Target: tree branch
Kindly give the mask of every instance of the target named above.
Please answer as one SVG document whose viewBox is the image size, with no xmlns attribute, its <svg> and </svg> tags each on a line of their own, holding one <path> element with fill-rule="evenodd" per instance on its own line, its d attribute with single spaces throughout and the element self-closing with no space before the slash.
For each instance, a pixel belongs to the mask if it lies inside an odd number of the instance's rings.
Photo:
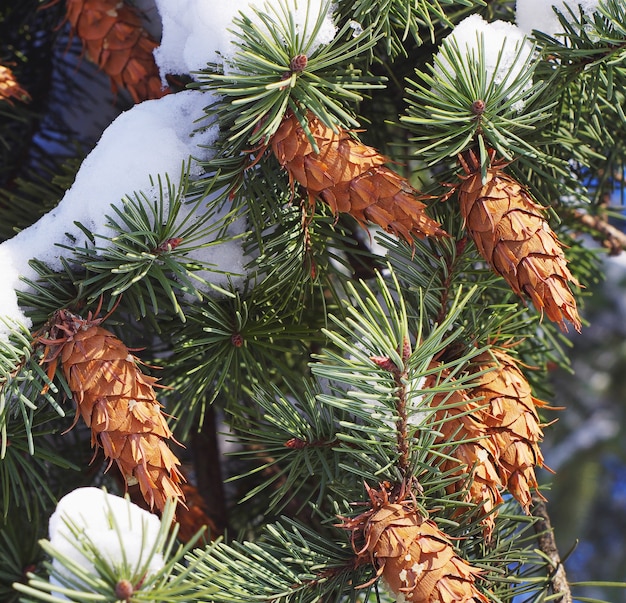
<svg viewBox="0 0 626 603">
<path fill-rule="evenodd" d="M 567 579 L 565 569 L 562 563 L 556 542 L 545 502 L 541 499 L 537 493 L 533 493 L 532 497 L 534 505 L 533 515 L 539 519 L 534 526 L 538 541 L 539 548 L 550 560 L 552 566 L 552 570 L 550 580 L 550 589 L 553 595 L 560 595 L 560 598 L 554 600 L 558 603 L 573 603 L 571 592 Z"/>
<path fill-rule="evenodd" d="M 209 406 L 205 412 L 203 425 L 200 431 L 192 434 L 191 441 L 193 460 L 196 472 L 198 491 L 207 503 L 208 513 L 211 519 L 215 522 L 218 532 L 223 533 L 228 524 L 228 514 L 221 470 L 221 461 L 217 433 L 217 420 L 214 406 Z"/>
<path fill-rule="evenodd" d="M 591 236 L 609 250 L 609 255 L 614 256 L 619 255 L 626 247 L 626 234 L 617 228 L 613 226 L 604 218 L 600 216 L 589 214 L 579 210 L 575 210 L 571 212 L 573 218 L 592 231 Z"/>
</svg>

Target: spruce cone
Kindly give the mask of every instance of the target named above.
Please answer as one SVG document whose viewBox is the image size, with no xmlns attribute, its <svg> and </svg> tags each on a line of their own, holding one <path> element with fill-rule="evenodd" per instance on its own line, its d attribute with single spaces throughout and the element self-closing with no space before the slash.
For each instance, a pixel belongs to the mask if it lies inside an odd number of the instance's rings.
<svg viewBox="0 0 626 603">
<path fill-rule="evenodd" d="M 582 328 L 574 297 L 567 283 L 579 284 L 570 272 L 561 246 L 555 234 L 550 228 L 544 215 L 545 209 L 535 202 L 521 184 L 502 170 L 502 166 L 494 164 L 487 170 L 486 183 L 482 181 L 480 166 L 476 157 L 471 152 L 461 159 L 467 174 L 458 190 L 461 211 L 468 231 L 482 256 L 488 261 L 494 271 L 505 279 L 516 294 L 522 297 L 528 295 L 537 309 L 546 313 L 549 319 L 559 324 L 562 330 L 567 330 L 565 321 L 570 321 L 578 332 Z"/>
<path fill-rule="evenodd" d="M 184 499 L 180 484 L 182 476 L 177 467 L 181 463 L 164 442 L 173 436 L 160 409 L 153 386 L 157 379 L 145 375 L 139 370 L 136 360 L 123 343 L 109 331 L 99 326 L 99 320 L 86 320 L 61 309 L 55 315 L 50 331 L 50 339 L 40 337 L 39 341 L 45 345 L 44 362 L 49 363 L 48 374 L 52 376 L 59 361 L 77 406 L 76 423 L 79 412 L 92 432 L 92 447 L 102 447 L 109 462 L 116 462 L 128 485 L 138 483 L 143 496 L 150 507 L 163 510 L 167 498 Z"/>
<path fill-rule="evenodd" d="M 498 470 L 498 449 L 481 412 L 481 402 L 471 400 L 465 390 L 456 390 L 450 394 L 438 393 L 433 396 L 431 407 L 435 409 L 434 419 L 441 434 L 434 444 L 451 444 L 439 449 L 441 453 L 448 455 L 453 458 L 442 462 L 439 469 L 444 473 L 459 476 L 459 480 L 446 488 L 449 493 L 465 491 L 465 501 L 480 505 L 480 512 L 483 516 L 482 523 L 486 540 L 490 541 L 495 525 L 495 507 L 502 502 L 500 490 L 503 486 Z M 444 370 L 440 375 L 429 375 L 423 388 L 429 389 L 437 386 L 446 374 Z M 464 472 L 469 472 L 469 484 L 462 479 Z M 454 443 L 460 440 L 472 440 L 458 444 Z"/>
<path fill-rule="evenodd" d="M 11 69 L 1 64 L 0 65 L 0 101 L 5 100 L 12 104 L 11 98 L 15 98 L 19 100 L 26 101 L 30 100 L 30 96 L 28 94 L 20 85 L 17 81 Z"/>
<path fill-rule="evenodd" d="M 281 165 L 288 171 L 292 186 L 295 180 L 305 188 L 312 204 L 319 198 L 329 205 L 334 213 L 349 213 L 362 225 L 369 222 L 379 225 L 386 231 L 403 237 L 410 243 L 412 234 L 420 237 L 445 235 L 439 224 L 426 215 L 425 206 L 419 199 L 424 197 L 410 185 L 406 179 L 384 165 L 387 160 L 373 148 L 364 145 L 351 137 L 349 133 L 341 129 L 336 133 L 310 112 L 307 116 L 310 130 L 319 150 L 317 154 L 297 118 L 292 112 L 288 112 L 271 140 L 272 151 Z"/>
<path fill-rule="evenodd" d="M 110 77 L 114 92 L 121 88 L 127 89 L 136 103 L 145 100 L 159 98 L 165 94 L 152 51 L 159 45 L 142 26 L 140 16 L 135 8 L 118 0 L 67 0 L 67 18 L 71 25 L 72 31 L 81 38 L 88 58 Z"/>
<path fill-rule="evenodd" d="M 487 371 L 477 377 L 476 386 L 472 388 L 470 395 L 479 399 L 478 403 L 487 407 L 480 414 L 497 446 L 498 473 L 502 482 L 528 514 L 532 502 L 530 489 L 538 486 L 534 470 L 535 466 L 543 467 L 543 457 L 539 448 L 542 433 L 536 408 L 546 406 L 546 403 L 533 397 L 530 386 L 511 356 L 499 350 L 493 350 L 478 356 L 475 360 L 474 369 L 476 373 Z"/>
<path fill-rule="evenodd" d="M 359 559 L 365 558 L 377 568 L 377 576 L 382 576 L 393 592 L 404 600 L 417 603 L 487 603 L 488 599 L 476 588 L 475 581 L 481 572 L 457 555 L 449 540 L 433 521 L 421 517 L 411 502 L 393 503 L 388 501 L 387 494 L 383 488 L 380 492 L 369 490 L 373 508 L 352 519 L 347 520 L 339 526 L 352 531 L 353 547 Z M 356 541 L 362 539 L 365 543 L 360 549 L 355 545 Z"/>
<path fill-rule="evenodd" d="M 220 533 L 214 521 L 209 517 L 207 505 L 203 497 L 201 496 L 196 487 L 189 483 L 184 483 L 181 485 L 185 500 L 185 507 L 179 508 L 177 515 L 177 521 L 179 525 L 178 539 L 185 544 L 205 525 L 210 532 L 209 536 L 213 539 L 217 537 Z"/>
</svg>

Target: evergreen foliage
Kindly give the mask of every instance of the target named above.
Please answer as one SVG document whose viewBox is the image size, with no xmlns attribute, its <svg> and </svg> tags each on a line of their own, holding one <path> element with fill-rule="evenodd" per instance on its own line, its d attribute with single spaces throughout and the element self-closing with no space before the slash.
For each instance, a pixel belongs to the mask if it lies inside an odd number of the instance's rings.
<svg viewBox="0 0 626 603">
<path fill-rule="evenodd" d="M 515 359 L 538 399 L 554 400 L 549 373 L 555 366 L 568 371 L 570 337 L 526 300 L 518 297 L 481 254 L 459 209 L 458 190 L 468 173 L 462 157 L 475 154 L 483 180 L 496 164 L 532 194 L 561 243 L 571 271 L 583 287 L 572 289 L 586 329 L 589 293 L 601 276 L 602 249 L 587 242 L 587 233 L 615 253 L 621 242 L 607 198 L 619 187 L 626 161 L 626 9 L 623 0 L 603 0 L 593 16 L 574 10 L 559 17 L 565 36 L 534 33 L 530 52 L 520 49 L 510 66 L 490 76 L 485 67 L 488 41 L 480 37 L 475 54 L 446 36 L 470 13 L 512 20 L 514 3 L 509 0 L 360 0 L 323 3 L 321 14 L 308 14 L 310 28 L 304 36 L 293 16 L 293 0 L 278 0 L 234 18 L 234 54 L 191 75 L 189 88 L 206 92 L 207 106 L 198 130 L 219 124 L 219 136 L 200 176 L 186 163 L 178 174 L 151 174 L 151 191 L 131 191 L 103 217 L 102 233 L 80 224 L 88 243 L 57 245 L 62 271 L 33 256 L 33 271 L 17 298 L 32 327 L 9 322 L 10 336 L 0 340 L 0 550 L 0 594 L 3 601 L 322 601 L 395 601 L 396 595 L 379 579 L 378 558 L 363 559 L 367 545 L 345 527 L 360 514 L 378 510 L 370 493 L 377 491 L 434 522 L 477 573 L 478 592 L 494 603 L 570 601 L 575 590 L 545 546 L 542 496 L 551 497 L 546 471 L 529 516 L 503 487 L 503 502 L 490 512 L 495 525 L 491 538 L 484 532 L 484 504 L 468 495 L 482 458 L 463 464 L 454 455 L 459 447 L 477 440 L 458 431 L 453 443 L 438 440 L 447 422 L 477 419 L 455 396 L 469 396 L 478 377 L 473 359 L 492 350 L 505 350 Z M 131 480 L 97 453 L 90 461 L 90 425 L 71 426 L 80 401 L 55 363 L 43 361 L 57 311 L 65 309 L 94 323 L 101 319 L 140 359 L 142 371 L 158 378 L 158 398 L 177 441 L 183 472 L 204 498 L 215 533 L 182 545 L 171 517 L 190 509 L 166 505 L 160 542 L 168 563 L 144 581 L 145 568 L 112 567 L 89 538 L 76 529 L 77 547 L 92 561 L 90 572 L 46 542 L 46 522 L 60 496 L 80 485 L 96 485 L 141 499 Z M 52 76 L 56 61 L 77 66 L 88 80 L 101 77 L 94 66 L 67 44 L 66 2 L 29 1 L 0 6 L 0 64 L 11 63 L 33 102 L 0 101 L 0 238 L 8 239 L 60 202 L 93 141 L 81 140 L 50 99 L 84 103 L 86 91 L 77 84 L 62 92 Z M 424 192 L 427 212 L 447 234 L 403 240 L 377 228 L 364 228 L 347 210 L 313 202 L 305 186 L 292 181 L 268 148 L 286 113 L 294 114 L 314 146 L 307 113 L 390 156 L 387 164 Z M 239 272 L 205 259 L 212 247 L 240 244 L 245 260 Z M 337 33 L 331 44 L 312 45 L 329 10 L 335 10 Z M 546 433 L 557 415 L 551 407 L 537 408 Z M 124 600 L 115 587 L 123 577 L 137 588 Z M 614 582 L 597 596 L 606 600 L 625 586 Z M 124 94 L 109 101 L 121 108 L 128 102 Z M 39 144 L 47 135 L 55 137 L 55 146 Z M 444 399 L 443 416 L 434 411 L 438 399 Z"/>
</svg>

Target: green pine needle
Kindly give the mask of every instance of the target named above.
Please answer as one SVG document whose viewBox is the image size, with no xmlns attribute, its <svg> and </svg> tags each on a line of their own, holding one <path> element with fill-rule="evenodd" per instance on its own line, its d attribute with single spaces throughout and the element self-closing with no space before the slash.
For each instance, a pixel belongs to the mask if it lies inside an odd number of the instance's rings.
<svg viewBox="0 0 626 603">
<path fill-rule="evenodd" d="M 529 50 L 520 45 L 516 56 L 507 70 L 499 73 L 498 66 L 502 56 L 501 50 L 491 77 L 486 77 L 484 38 L 479 34 L 477 53 L 468 53 L 452 38 L 445 39 L 440 49 L 440 58 L 435 57 L 434 66 L 429 66 L 430 73 L 416 70 L 417 80 L 408 80 L 407 96 L 408 105 L 407 114 L 400 119 L 416 135 L 413 139 L 419 146 L 417 151 L 422 159 L 433 165 L 473 147 L 481 137 L 505 159 L 523 155 L 525 161 L 539 162 L 545 159 L 541 151 L 527 142 L 529 134 L 549 118 L 549 106 L 541 105 L 533 109 L 533 104 L 545 89 L 546 82 L 532 82 L 536 63 L 528 63 Z"/>
<path fill-rule="evenodd" d="M 313 49 L 312 44 L 319 31 L 330 8 L 330 2 L 326 3 L 316 18 L 310 15 L 310 28 L 305 37 L 300 33 L 289 10 L 290 4 L 285 0 L 275 6 L 268 6 L 264 12 L 254 8 L 260 24 L 243 15 L 234 20 L 237 51 L 234 56 L 226 61 L 227 72 L 221 74 L 218 66 L 198 73 L 198 87 L 215 91 L 220 99 L 209 109 L 209 113 L 216 114 L 223 129 L 228 131 L 225 151 L 227 155 L 236 155 L 242 150 L 265 145 L 281 123 L 288 108 L 301 115 L 305 109 L 310 110 L 329 126 L 355 127 L 359 124 L 345 106 L 346 102 L 353 103 L 363 98 L 356 90 L 380 87 L 380 83 L 361 73 L 351 62 L 356 60 L 375 43 L 377 37 L 369 28 L 356 36 L 348 24 L 344 25 L 330 43 Z M 299 57 L 306 57 L 306 64 L 302 69 L 291 64 Z"/>
<path fill-rule="evenodd" d="M 407 2 L 403 0 L 358 0 L 354 2 L 350 0 L 342 0 L 339 4 L 340 11 L 356 30 L 370 27 L 382 33 L 382 42 L 389 57 L 393 59 L 399 56 L 408 56 L 406 45 L 408 38 L 418 46 L 422 45 L 426 36 L 431 43 L 435 41 L 435 26 L 452 28 L 453 24 L 448 14 L 451 9 L 485 6 L 484 0 L 418 0 L 414 2 Z"/>
</svg>

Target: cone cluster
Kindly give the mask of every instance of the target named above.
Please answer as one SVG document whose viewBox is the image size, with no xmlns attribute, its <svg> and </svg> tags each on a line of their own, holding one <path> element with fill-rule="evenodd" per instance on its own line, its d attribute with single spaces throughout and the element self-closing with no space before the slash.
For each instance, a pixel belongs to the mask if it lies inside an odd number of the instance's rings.
<svg viewBox="0 0 626 603">
<path fill-rule="evenodd" d="M 304 187 L 312 205 L 317 198 L 328 204 L 334 213 L 349 213 L 361 224 L 372 223 L 381 226 L 385 231 L 402 237 L 411 243 L 413 235 L 422 238 L 426 236 L 441 236 L 446 234 L 437 222 L 427 216 L 421 194 L 412 187 L 406 179 L 384 165 L 388 160 L 373 148 L 362 144 L 340 127 L 335 132 L 310 112 L 307 114 L 308 128 L 317 148 L 312 143 L 295 114 L 289 111 L 271 140 L 272 151 L 279 162 L 288 172 L 293 187 L 295 181 Z"/>
<path fill-rule="evenodd" d="M 377 576 L 382 576 L 392 591 L 402 600 L 417 603 L 487 603 L 487 597 L 477 589 L 475 582 L 481 572 L 459 556 L 446 536 L 433 521 L 421 516 L 410 501 L 394 503 L 389 501 L 384 490 L 369 492 L 373 508 L 356 517 L 348 520 L 341 526 L 351 531 L 354 550 L 359 559 L 367 559 L 377 570 Z M 361 547 L 356 542 L 365 542 Z"/>
<path fill-rule="evenodd" d="M 468 475 L 469 481 L 462 479 L 448 486 L 448 492 L 465 492 L 465 501 L 479 505 L 485 536 L 488 540 L 493 532 L 495 517 L 494 508 L 502 500 L 500 492 L 504 489 L 508 490 L 528 514 L 532 503 L 531 490 L 538 487 L 534 468 L 544 466 L 539 444 L 543 435 L 536 408 L 546 406 L 544 402 L 532 396 L 531 387 L 512 357 L 503 351 L 495 349 L 480 355 L 474 360 L 471 371 L 476 375 L 471 388 L 457 390 L 450 394 L 434 394 L 431 405 L 435 410 L 435 420 L 440 434 L 436 443 L 443 445 L 454 441 L 462 443 L 442 447 L 440 451 L 449 456 L 441 465 L 441 470 L 450 474 Z M 426 388 L 435 387 L 447 374 L 443 371 L 437 375 L 428 377 Z"/>
<path fill-rule="evenodd" d="M 45 345 L 44 362 L 48 362 L 51 377 L 59 363 L 77 406 L 77 421 L 79 414 L 91 430 L 93 448 L 102 448 L 106 459 L 117 464 L 128 486 L 138 484 L 142 494 L 150 508 L 163 509 L 167 499 L 185 500 L 181 486 L 182 476 L 178 468 L 180 462 L 165 442 L 173 437 L 156 398 L 154 387 L 156 379 L 143 374 L 139 369 L 136 358 L 132 356 L 125 344 L 109 331 L 99 326 L 97 321 L 85 320 L 65 310 L 60 310 L 55 314 L 48 339 L 38 339 Z"/>
<path fill-rule="evenodd" d="M 71 25 L 73 34 L 77 35 L 82 41 L 87 57 L 110 77 L 113 90 L 127 89 L 136 103 L 150 99 L 160 98 L 164 94 L 158 70 L 152 52 L 159 45 L 143 27 L 139 13 L 134 7 L 119 0 L 66 0 L 67 12 L 67 19 Z"/>
<path fill-rule="evenodd" d="M 482 255 L 496 273 L 504 278 L 515 293 L 521 297 L 528 296 L 538 310 L 566 330 L 566 321 L 572 323 L 578 332 L 582 328 L 574 297 L 568 283 L 579 284 L 568 268 L 561 244 L 545 218 L 545 209 L 534 201 L 526 189 L 512 177 L 504 172 L 501 165 L 492 163 L 483 181 L 479 162 L 475 155 L 469 151 L 461 160 L 466 172 L 458 191 L 460 207 L 468 232 Z"/>
<path fill-rule="evenodd" d="M 0 64 L 0 101 L 5 100 L 10 103 L 13 98 L 20 100 L 26 101 L 30 99 L 28 94 L 20 85 L 16 79 L 11 69 L 5 66 Z"/>
</svg>

